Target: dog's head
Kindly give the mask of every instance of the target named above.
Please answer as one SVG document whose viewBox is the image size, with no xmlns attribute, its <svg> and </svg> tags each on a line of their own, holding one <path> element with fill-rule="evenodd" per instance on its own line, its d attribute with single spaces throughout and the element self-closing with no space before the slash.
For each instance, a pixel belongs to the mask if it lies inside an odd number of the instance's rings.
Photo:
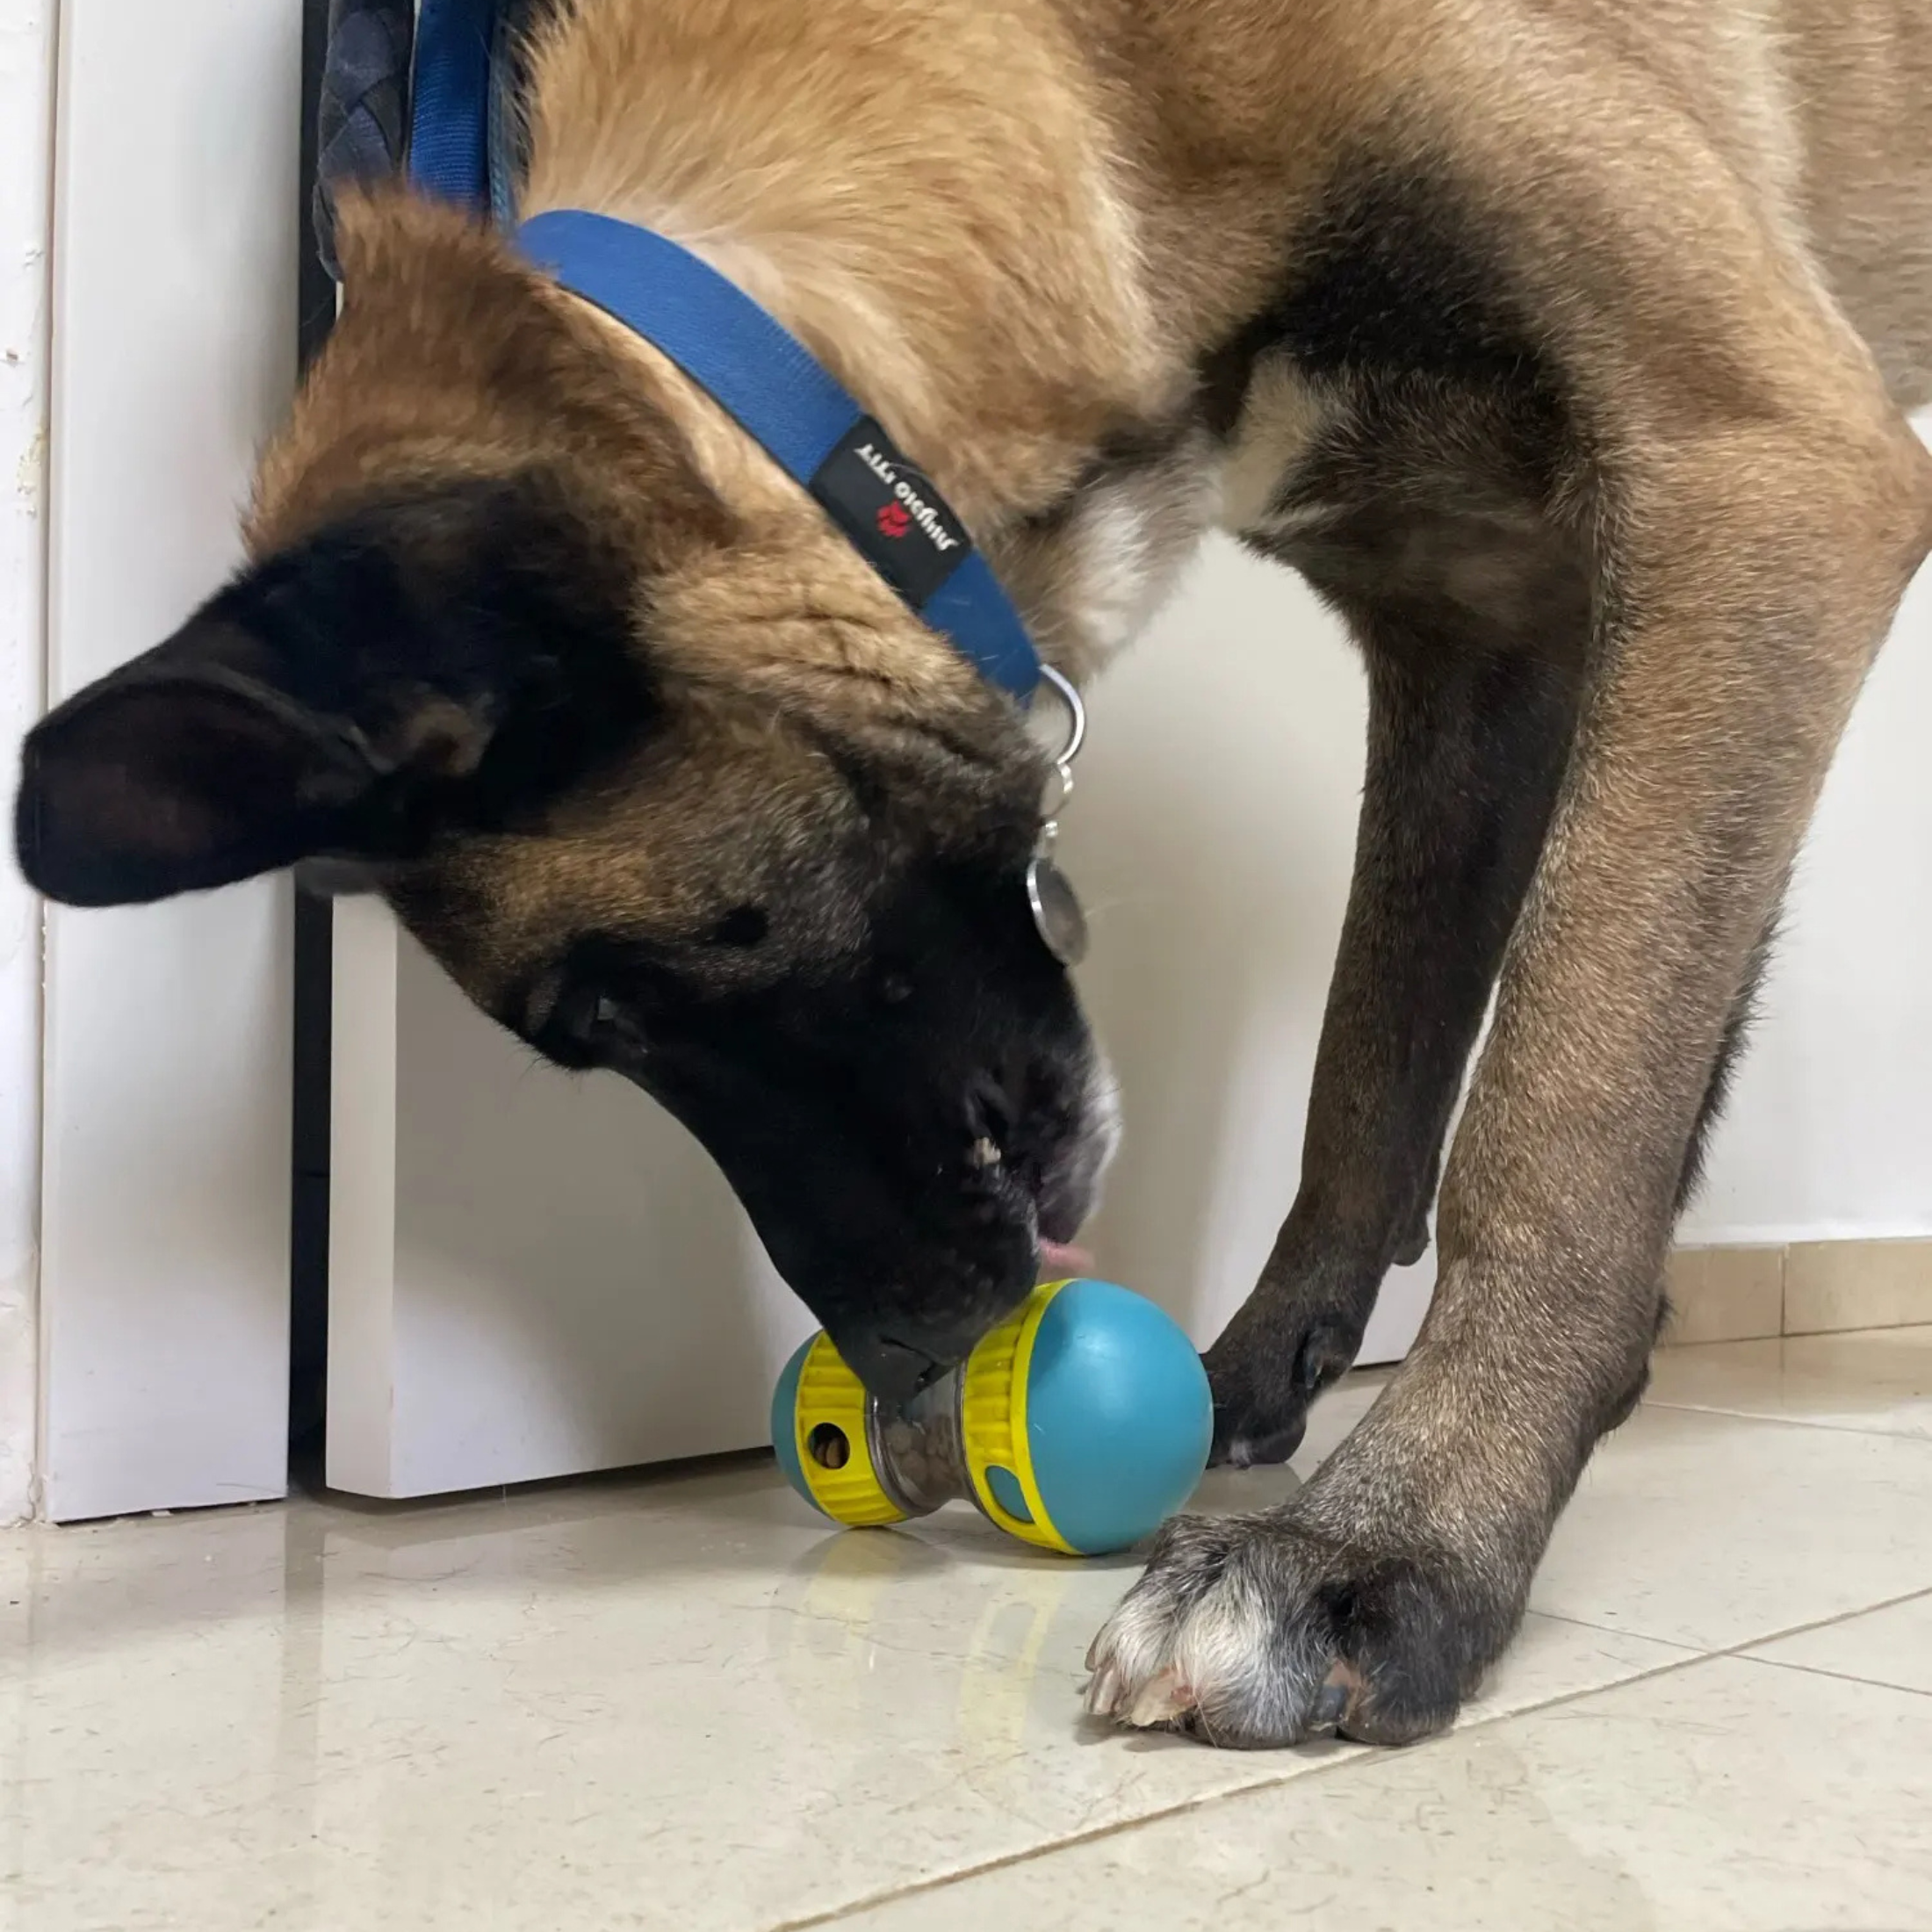
<svg viewBox="0 0 1932 1932">
<path fill-rule="evenodd" d="M 719 1162 L 781 1271 L 875 1388 L 898 1394 L 962 1353 L 1031 1287 L 1041 1239 L 1068 1239 L 1090 1205 L 1111 1134 L 1107 1079 L 1066 976 L 1032 927 L 1023 880 L 1036 833 L 1043 761 L 1010 703 L 913 619 L 791 486 L 662 366 L 455 219 L 393 201 L 346 213 L 344 316 L 260 479 L 249 567 L 163 643 L 60 706 L 27 740 L 16 828 L 22 869 L 45 892 L 76 905 L 148 901 L 322 858 L 357 866 L 472 1000 L 550 1059 L 632 1078 L 682 1120 Z"/>
</svg>

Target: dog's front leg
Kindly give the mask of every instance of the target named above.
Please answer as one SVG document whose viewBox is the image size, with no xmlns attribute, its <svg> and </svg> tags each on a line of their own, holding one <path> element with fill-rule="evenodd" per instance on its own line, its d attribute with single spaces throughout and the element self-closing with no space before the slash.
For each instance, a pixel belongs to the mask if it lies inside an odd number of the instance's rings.
<svg viewBox="0 0 1932 1932">
<path fill-rule="evenodd" d="M 1753 387 L 1747 409 L 1713 406 L 1699 418 L 1639 411 L 1600 481 L 1597 623 L 1589 686 L 1568 777 L 1501 978 L 1496 1020 L 1446 1169 L 1438 1210 L 1439 1287 L 1421 1339 L 1371 1413 L 1292 1504 L 1244 1519 L 1178 1521 L 1092 1649 L 1089 1707 L 1132 1724 L 1175 1724 L 1215 1743 L 1288 1743 L 1330 1727 L 1366 1741 L 1405 1741 L 1445 1726 L 1516 1630 L 1547 1536 L 1598 1435 L 1626 1409 L 1653 1342 L 1661 1269 L 1686 1150 L 1727 1023 L 1864 670 L 1932 534 L 1932 464 L 1822 316 L 1806 363 L 1787 338 L 1734 345 L 1738 361 L 1777 357 L 1803 379 Z"/>
<path fill-rule="evenodd" d="M 1368 663 L 1370 703 L 1367 766 L 1351 893 L 1315 1067 L 1298 1193 L 1256 1289 L 1208 1353 L 1219 1459 L 1240 1464 L 1285 1460 L 1299 1445 L 1313 1400 L 1353 1362 L 1387 1270 L 1423 1252 L 1444 1135 L 1503 955 L 1540 849 L 1572 740 L 1588 618 L 1582 596 L 1540 602 L 1530 624 L 1490 625 L 1477 642 L 1467 620 L 1419 623 L 1412 609 L 1360 608 L 1350 611 Z"/>
</svg>

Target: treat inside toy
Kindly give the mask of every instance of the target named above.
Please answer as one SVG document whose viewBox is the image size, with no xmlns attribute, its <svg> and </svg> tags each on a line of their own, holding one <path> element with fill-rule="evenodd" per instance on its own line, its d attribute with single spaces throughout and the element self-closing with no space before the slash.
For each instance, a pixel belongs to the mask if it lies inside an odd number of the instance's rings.
<svg viewBox="0 0 1932 1932">
<path fill-rule="evenodd" d="M 1204 1468 L 1212 1438 L 1212 1404 L 1204 1369 L 1185 1332 L 1156 1305 L 1110 1282 L 1081 1279 L 1047 1285 L 977 1346 L 967 1363 L 904 1404 L 885 1404 L 868 1395 L 821 1333 L 798 1351 L 781 1377 L 773 1402 L 774 1443 L 790 1485 L 827 1515 L 844 1524 L 888 1524 L 929 1513 L 948 1500 L 967 1499 L 1008 1533 L 1039 1546 L 1071 1554 L 1099 1554 L 1137 1543 L 1187 1499 Z"/>
</svg>

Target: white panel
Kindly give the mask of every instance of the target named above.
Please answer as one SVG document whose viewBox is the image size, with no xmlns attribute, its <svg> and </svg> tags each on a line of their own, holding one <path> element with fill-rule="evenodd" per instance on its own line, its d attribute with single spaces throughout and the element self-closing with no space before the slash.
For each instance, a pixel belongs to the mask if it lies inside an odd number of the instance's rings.
<svg viewBox="0 0 1932 1932">
<path fill-rule="evenodd" d="M 326 1424 L 327 1479 L 332 1487 L 370 1496 L 400 1495 L 393 1466 L 397 1428 L 394 1312 L 399 1289 L 396 1267 L 397 968 L 400 933 L 386 908 L 374 899 L 344 898 L 334 906 L 332 939 L 328 1362 Z"/>
<path fill-rule="evenodd" d="M 1218 1332 L 1251 1288 L 1294 1194 L 1315 1051 L 1347 892 L 1365 755 L 1366 681 L 1341 627 L 1293 574 L 1216 538 L 1173 603 L 1101 681 L 1091 701 L 1092 734 L 1064 832 L 1066 862 L 1087 904 L 1094 936 L 1083 991 L 1122 1082 L 1126 1135 L 1092 1237 L 1110 1273 L 1169 1306 L 1203 1344 Z M 1418 1328 L 1434 1278 L 1431 1258 L 1390 1276 L 1364 1348 L 1365 1361 L 1398 1359 Z"/>
<path fill-rule="evenodd" d="M 740 1448 L 764 1442 L 772 1380 L 812 1322 L 777 1280 L 720 1175 L 690 1136 L 643 1094 L 610 1075 L 576 1079 L 547 1066 L 461 999 L 436 967 L 373 901 L 336 905 L 328 1481 L 364 1495 L 410 1496 Z"/>
<path fill-rule="evenodd" d="M 289 1157 L 287 886 L 267 883 L 160 907 L 50 913 L 47 940 L 42 1413 L 46 1508 L 57 1517 L 275 1496 L 285 1488 Z M 293 377 L 299 14 L 299 0 L 68 0 L 62 16 L 57 137 L 49 685 L 54 701 L 166 635 L 235 563 L 235 521 L 256 443 L 285 408 Z"/>
<path fill-rule="evenodd" d="M 13 751 L 40 709 L 45 655 L 45 460 L 54 0 L 25 0 L 0 12 L 0 787 L 11 796 Z M 0 1526 L 33 1510 L 38 1402 L 36 1260 L 40 1170 L 41 915 L 38 899 L 11 867 L 0 867 Z"/>
</svg>

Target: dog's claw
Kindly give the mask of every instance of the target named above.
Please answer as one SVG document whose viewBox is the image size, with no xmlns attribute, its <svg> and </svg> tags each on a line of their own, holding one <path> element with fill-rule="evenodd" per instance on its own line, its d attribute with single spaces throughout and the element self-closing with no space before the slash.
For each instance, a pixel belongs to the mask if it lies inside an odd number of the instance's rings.
<svg viewBox="0 0 1932 1932">
<path fill-rule="evenodd" d="M 1171 1726 L 1193 1707 L 1192 1693 L 1176 1671 L 1166 1669 L 1157 1674 L 1143 1686 L 1126 1713 L 1126 1723 L 1136 1727 L 1148 1728 Z"/>
<path fill-rule="evenodd" d="M 1121 1675 L 1113 1663 L 1107 1662 L 1091 1677 L 1085 1694 L 1085 1708 L 1089 1714 L 1098 1717 L 1109 1718 L 1115 1715 L 1123 1687 Z"/>
</svg>

